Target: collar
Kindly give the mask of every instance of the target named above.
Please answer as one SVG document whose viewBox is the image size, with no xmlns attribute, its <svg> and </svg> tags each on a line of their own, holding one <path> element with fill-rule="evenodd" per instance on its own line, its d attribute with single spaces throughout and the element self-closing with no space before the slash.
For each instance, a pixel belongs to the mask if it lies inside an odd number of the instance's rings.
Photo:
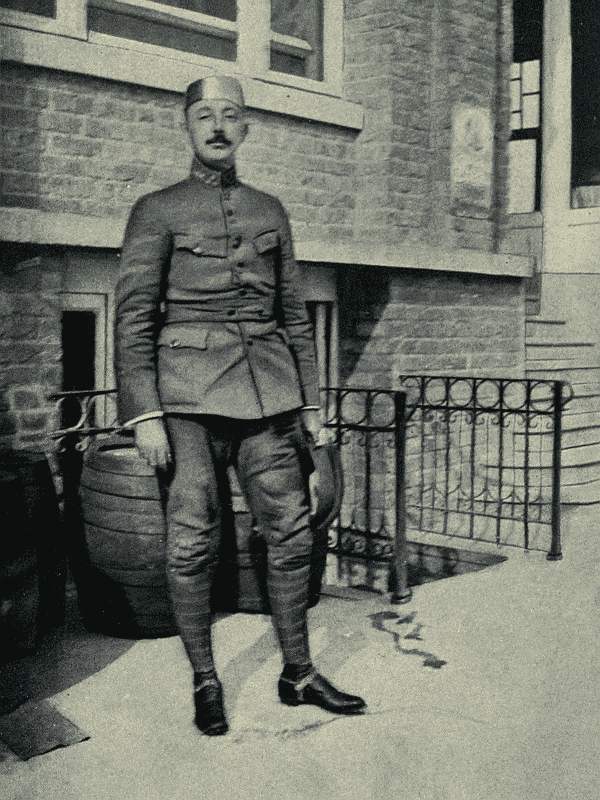
<svg viewBox="0 0 600 800">
<path fill-rule="evenodd" d="M 238 183 L 235 166 L 230 167 L 223 171 L 212 169 L 201 162 L 196 156 L 191 165 L 190 177 L 199 180 L 207 186 L 218 187 L 224 188 L 234 186 Z"/>
</svg>

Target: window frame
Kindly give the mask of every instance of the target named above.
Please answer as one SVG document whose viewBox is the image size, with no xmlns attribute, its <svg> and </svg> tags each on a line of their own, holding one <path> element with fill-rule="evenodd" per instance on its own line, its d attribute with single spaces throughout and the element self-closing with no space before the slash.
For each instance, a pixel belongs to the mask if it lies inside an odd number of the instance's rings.
<svg viewBox="0 0 600 800">
<path fill-rule="evenodd" d="M 26 12 L 9 9 L 0 8 L 0 24 L 80 39 L 87 39 L 87 0 L 56 0 L 56 16 L 52 18 L 46 17 L 30 12 Z"/>
<path fill-rule="evenodd" d="M 81 39 L 93 44 L 153 55 L 222 72 L 224 69 L 230 73 L 318 93 L 341 97 L 342 89 L 344 0 L 323 0 L 323 80 L 317 80 L 270 69 L 270 50 L 273 42 L 284 51 L 301 53 L 311 46 L 302 39 L 276 33 L 270 28 L 270 0 L 238 0 L 237 22 L 161 4 L 159 0 L 95 0 L 95 5 L 106 10 L 125 11 L 128 7 L 138 11 L 142 17 L 167 22 L 207 33 L 219 33 L 229 38 L 237 37 L 237 60 L 219 59 L 88 30 L 87 19 L 88 0 L 56 0 L 56 17 L 52 19 L 30 13 L 0 8 L 0 24 L 58 35 Z"/>
<path fill-rule="evenodd" d="M 541 205 L 542 159 L 543 154 L 542 149 L 543 140 L 542 135 L 542 102 L 543 80 L 543 61 L 541 57 L 537 59 L 530 59 L 531 62 L 537 62 L 539 74 L 537 91 L 523 91 L 523 65 L 530 62 L 524 61 L 513 61 L 511 65 L 510 85 L 517 83 L 519 87 L 519 100 L 520 106 L 516 110 L 512 108 L 512 90 L 511 94 L 511 132 L 509 142 L 509 161 L 510 159 L 510 143 L 521 141 L 530 141 L 535 143 L 534 194 L 533 208 L 526 211 L 509 211 L 509 215 L 528 214 L 540 211 Z M 528 96 L 538 96 L 538 125 L 534 127 L 523 127 L 523 98 Z M 519 114 L 521 118 L 521 127 L 512 127 L 512 119 L 515 114 Z"/>
</svg>

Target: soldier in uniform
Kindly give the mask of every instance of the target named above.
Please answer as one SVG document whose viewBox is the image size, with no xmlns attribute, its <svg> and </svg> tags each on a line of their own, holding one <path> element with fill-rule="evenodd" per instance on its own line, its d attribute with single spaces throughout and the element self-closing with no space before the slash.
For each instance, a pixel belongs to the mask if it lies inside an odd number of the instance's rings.
<svg viewBox="0 0 600 800">
<path fill-rule="evenodd" d="M 195 723 L 206 735 L 224 734 L 228 728 L 223 706 L 222 686 L 216 674 L 211 646 L 210 588 L 218 547 L 227 468 L 233 464 L 249 507 L 268 544 L 268 593 L 284 663 L 278 686 L 280 700 L 290 706 L 309 703 L 340 714 L 361 713 L 366 706 L 362 698 L 341 692 L 315 670 L 310 657 L 307 622 L 311 546 L 308 442 L 318 437 L 321 427 L 312 329 L 298 286 L 298 274 L 286 212 L 278 200 L 237 180 L 234 156 L 248 132 L 243 93 L 237 79 L 215 75 L 190 84 L 185 95 L 185 119 L 195 158 L 188 179 L 142 197 L 132 209 L 124 239 L 117 295 L 116 352 L 119 420 L 134 427 L 137 450 L 152 465 L 162 470 L 174 462 L 167 506 L 167 579 L 176 623 L 194 672 Z"/>
</svg>

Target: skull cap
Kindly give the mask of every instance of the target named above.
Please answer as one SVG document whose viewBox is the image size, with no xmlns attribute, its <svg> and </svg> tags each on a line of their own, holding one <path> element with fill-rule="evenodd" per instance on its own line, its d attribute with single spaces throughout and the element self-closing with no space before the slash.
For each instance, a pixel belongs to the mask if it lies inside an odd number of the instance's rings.
<svg viewBox="0 0 600 800">
<path fill-rule="evenodd" d="M 213 75 L 193 82 L 189 84 L 186 90 L 185 101 L 185 110 L 192 104 L 200 100 L 227 100 L 244 109 L 245 103 L 242 88 L 238 80 L 229 76 L 219 76 Z"/>
</svg>

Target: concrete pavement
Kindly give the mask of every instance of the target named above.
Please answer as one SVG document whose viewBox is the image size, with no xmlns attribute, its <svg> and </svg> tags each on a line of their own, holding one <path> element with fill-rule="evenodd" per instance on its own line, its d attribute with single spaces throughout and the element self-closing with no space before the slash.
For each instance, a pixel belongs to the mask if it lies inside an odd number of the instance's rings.
<svg viewBox="0 0 600 800">
<path fill-rule="evenodd" d="M 364 695 L 369 709 L 363 717 L 339 718 L 313 707 L 288 708 L 276 701 L 276 684 L 280 663 L 270 617 L 241 614 L 219 617 L 214 628 L 215 647 L 231 729 L 229 735 L 212 739 L 200 735 L 193 726 L 189 669 L 178 638 L 120 643 L 100 637 L 81 637 L 85 647 L 96 653 L 96 666 L 78 683 L 54 681 L 51 703 L 92 738 L 85 742 L 21 762 L 6 754 L 0 769 L 0 794 L 6 800 L 108 800 L 264 799 L 419 798 L 430 800 L 593 800 L 600 798 L 600 705 L 598 612 L 600 603 L 600 525 L 593 510 L 568 519 L 565 559 L 558 563 L 513 551 L 506 562 L 473 573 L 419 586 L 410 604 L 392 607 L 385 597 L 366 592 L 324 597 L 310 615 L 314 660 L 320 670 L 346 690 Z"/>
</svg>

